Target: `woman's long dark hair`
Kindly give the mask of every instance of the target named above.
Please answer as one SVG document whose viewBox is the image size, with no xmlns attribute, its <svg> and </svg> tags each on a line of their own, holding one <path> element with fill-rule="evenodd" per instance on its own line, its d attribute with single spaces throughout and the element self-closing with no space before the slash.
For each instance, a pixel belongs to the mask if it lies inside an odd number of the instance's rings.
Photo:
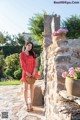
<svg viewBox="0 0 80 120">
<path fill-rule="evenodd" d="M 33 49 L 34 47 L 33 43 L 32 42 L 29 42 L 25 43 L 25 45 L 23 47 L 22 51 L 25 51 L 26 50 L 26 46 L 29 44 L 33 45 L 32 46 L 32 48 L 29 52 L 28 50 L 30 56 L 33 56 L 33 58 L 36 58 L 36 55 Z"/>
</svg>

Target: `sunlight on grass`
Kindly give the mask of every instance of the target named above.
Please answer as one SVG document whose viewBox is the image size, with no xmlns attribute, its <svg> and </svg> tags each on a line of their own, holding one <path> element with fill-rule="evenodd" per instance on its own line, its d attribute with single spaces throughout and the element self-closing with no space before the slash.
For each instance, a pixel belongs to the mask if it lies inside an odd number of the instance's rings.
<svg viewBox="0 0 80 120">
<path fill-rule="evenodd" d="M 4 85 L 2 86 L 9 85 L 20 85 L 21 83 L 21 81 L 19 80 L 10 80 L 6 81 L 0 82 L 0 86 L 1 86 Z"/>
</svg>

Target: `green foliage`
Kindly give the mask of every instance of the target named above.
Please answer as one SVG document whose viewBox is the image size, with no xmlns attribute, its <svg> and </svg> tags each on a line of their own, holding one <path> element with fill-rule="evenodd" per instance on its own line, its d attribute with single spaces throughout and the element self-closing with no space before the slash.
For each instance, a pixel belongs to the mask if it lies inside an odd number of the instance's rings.
<svg viewBox="0 0 80 120">
<path fill-rule="evenodd" d="M 0 44 L 4 44 L 5 42 L 6 41 L 4 36 L 2 32 L 0 32 Z"/>
<path fill-rule="evenodd" d="M 43 54 L 42 52 L 38 58 L 37 56 L 37 68 L 40 73 L 40 74 L 42 77 L 40 78 L 43 78 L 44 64 L 43 59 Z M 41 62 L 41 60 L 42 60 L 42 61 Z"/>
<path fill-rule="evenodd" d="M 3 49 L 4 58 L 5 57 L 11 55 L 9 54 L 20 53 L 22 50 L 22 46 L 0 46 L 1 51 Z"/>
<path fill-rule="evenodd" d="M 0 50 L 0 68 L 2 66 L 4 62 L 3 63 L 4 59 L 3 50 Z"/>
<path fill-rule="evenodd" d="M 14 35 L 10 35 L 6 32 L 7 33 L 3 32 L 4 33 L 0 32 L 0 44 L 3 45 L 3 44 L 6 45 L 10 46 L 13 45 L 15 46 L 18 45 L 17 41 L 17 37 Z"/>
<path fill-rule="evenodd" d="M 68 18 L 62 22 L 62 26 L 63 28 L 67 28 L 69 31 L 67 34 L 68 38 L 80 38 L 80 16 L 75 15 L 74 17 L 73 15 L 69 18 Z"/>
<path fill-rule="evenodd" d="M 0 46 L 0 49 L 3 50 L 4 57 L 11 55 L 9 54 L 20 53 L 22 50 L 22 46 Z M 39 56 L 42 50 L 41 46 L 39 45 L 35 45 L 34 48 L 35 53 L 36 51 L 37 56 Z"/>
<path fill-rule="evenodd" d="M 14 77 L 14 74 L 13 69 L 7 68 L 6 69 L 4 73 L 8 79 L 10 79 Z"/>
<path fill-rule="evenodd" d="M 19 68 L 19 54 L 17 52 L 16 54 L 12 54 L 12 55 L 6 57 L 5 61 L 7 68 L 12 68 L 10 69 L 17 70 L 15 69 Z"/>
<path fill-rule="evenodd" d="M 38 56 L 36 60 L 37 62 L 37 69 L 39 70 L 41 62 L 40 56 L 39 57 Z"/>
<path fill-rule="evenodd" d="M 22 46 L 1 46 L 0 49 L 3 50 L 3 53 L 6 58 L 5 59 L 5 65 L 4 63 L 4 59 L 3 55 L 0 55 L 0 59 L 1 57 L 0 62 L 1 66 L 0 71 L 0 78 L 3 74 L 2 73 L 4 72 L 6 76 L 6 77 L 10 79 L 11 78 L 17 78 L 14 76 L 14 72 L 20 68 L 20 65 L 19 61 L 20 61 L 19 59 L 19 55 L 18 52 L 19 54 L 22 50 Z M 37 56 L 39 56 L 42 50 L 40 45 L 36 45 L 35 47 L 34 45 L 34 51 L 36 52 Z M 3 71 L 4 69 L 2 68 L 5 68 L 5 72 Z M 14 53 L 16 54 L 11 54 Z"/>
<path fill-rule="evenodd" d="M 4 76 L 3 71 L 4 73 L 4 57 L 2 49 L 0 52 L 0 78 Z"/>
<path fill-rule="evenodd" d="M 16 41 L 17 37 L 15 35 L 11 35 L 7 34 L 5 37 L 6 41 L 5 45 L 8 46 L 14 46 L 18 45 L 17 40 Z"/>
<path fill-rule="evenodd" d="M 32 38 L 30 37 L 25 41 L 30 42 L 32 42 Z"/>
<path fill-rule="evenodd" d="M 22 34 L 18 34 L 17 41 L 19 45 L 24 45 L 25 43 L 24 36 Z"/>
<path fill-rule="evenodd" d="M 33 35 L 35 40 L 37 40 L 42 43 L 43 39 L 44 25 L 43 20 L 44 22 L 44 14 L 35 14 L 34 17 L 30 18 L 29 21 L 29 29 L 30 31 Z"/>
<path fill-rule="evenodd" d="M 5 73 L 7 77 L 9 76 L 10 78 L 10 76 L 14 78 L 14 72 L 20 68 L 20 64 L 19 55 L 20 54 L 16 53 L 14 54 L 13 54 L 9 56 L 7 56 L 5 60 L 6 68 Z"/>
<path fill-rule="evenodd" d="M 22 75 L 22 69 L 21 68 L 17 70 L 14 72 L 14 77 L 19 80 L 20 80 L 20 79 Z"/>
<path fill-rule="evenodd" d="M 40 56 L 41 51 L 42 53 L 42 49 L 41 45 L 35 45 L 34 48 L 35 54 L 36 52 L 37 57 Z"/>
</svg>

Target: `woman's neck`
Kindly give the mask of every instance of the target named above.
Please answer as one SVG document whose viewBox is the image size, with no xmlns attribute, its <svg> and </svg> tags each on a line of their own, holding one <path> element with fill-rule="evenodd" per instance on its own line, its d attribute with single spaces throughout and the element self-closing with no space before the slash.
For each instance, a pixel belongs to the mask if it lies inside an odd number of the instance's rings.
<svg viewBox="0 0 80 120">
<path fill-rule="evenodd" d="M 29 53 L 26 49 L 25 52 L 28 56 L 29 54 Z"/>
</svg>

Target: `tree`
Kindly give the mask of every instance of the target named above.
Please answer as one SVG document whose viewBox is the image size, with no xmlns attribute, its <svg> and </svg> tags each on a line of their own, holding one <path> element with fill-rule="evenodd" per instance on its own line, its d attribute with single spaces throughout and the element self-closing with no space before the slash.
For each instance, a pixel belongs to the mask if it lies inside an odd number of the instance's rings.
<svg viewBox="0 0 80 120">
<path fill-rule="evenodd" d="M 44 25 L 44 21 L 43 23 L 44 19 L 44 14 L 35 14 L 34 17 L 30 18 L 29 21 L 29 29 L 33 36 L 34 36 L 34 40 L 36 40 L 42 43 L 43 39 Z"/>
<path fill-rule="evenodd" d="M 0 50 L 0 78 L 4 76 L 3 74 L 4 70 L 4 59 L 3 50 Z"/>
<path fill-rule="evenodd" d="M 18 45 L 17 40 L 17 36 L 13 35 L 9 35 L 7 32 L 5 36 L 6 42 L 6 44 L 4 45 L 9 46 L 14 46 Z"/>
<path fill-rule="evenodd" d="M 0 32 L 0 44 L 4 44 L 6 41 L 6 40 L 2 32 Z"/>
<path fill-rule="evenodd" d="M 18 34 L 17 40 L 18 44 L 23 46 L 25 43 L 24 36 L 22 34 Z"/>
<path fill-rule="evenodd" d="M 69 18 L 68 18 L 62 22 L 62 26 L 63 28 L 67 28 L 69 30 L 68 35 L 67 33 L 68 38 L 80 38 L 80 16 L 74 15 L 73 17 L 73 15 Z"/>
<path fill-rule="evenodd" d="M 32 38 L 30 37 L 25 41 L 30 42 L 32 41 Z"/>
</svg>

